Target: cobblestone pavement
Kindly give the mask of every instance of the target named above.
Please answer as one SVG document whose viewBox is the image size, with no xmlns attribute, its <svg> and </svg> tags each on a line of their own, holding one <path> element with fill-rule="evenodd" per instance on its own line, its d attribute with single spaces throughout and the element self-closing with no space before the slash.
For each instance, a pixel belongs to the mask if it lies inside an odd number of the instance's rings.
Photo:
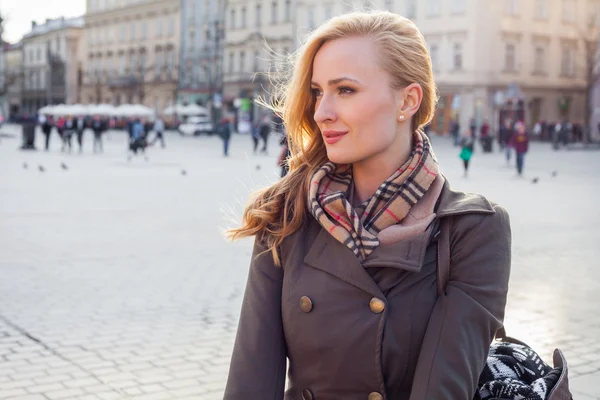
<svg viewBox="0 0 600 400">
<path fill-rule="evenodd" d="M 50 152 L 18 152 L 19 138 L 0 138 L 0 399 L 220 399 L 223 392 L 251 250 L 251 240 L 228 243 L 221 232 L 237 218 L 250 191 L 277 178 L 274 159 L 278 151 L 276 140 L 272 140 L 269 156 L 249 154 L 251 138 L 233 136 L 231 158 L 222 157 L 218 138 L 184 138 L 168 133 L 166 149 L 150 148 L 148 161 L 139 158 L 126 162 L 124 135 L 113 131 L 105 144 L 105 155 L 91 155 L 91 134 L 86 139 L 84 154 L 61 154 L 56 138 Z M 551 151 L 548 145 L 535 145 L 526 160 L 527 178 L 518 179 L 499 153 L 473 155 L 471 177 L 463 179 L 457 150 L 440 137 L 433 144 L 445 173 L 456 188 L 480 192 L 509 209 L 513 228 L 513 269 L 506 323 L 508 333 L 529 343 L 550 362 L 553 348 L 562 348 L 569 363 L 572 389 L 576 400 L 600 399 L 600 274 L 599 151 Z M 11 134 L 13 128 L 6 126 L 0 131 Z"/>
</svg>

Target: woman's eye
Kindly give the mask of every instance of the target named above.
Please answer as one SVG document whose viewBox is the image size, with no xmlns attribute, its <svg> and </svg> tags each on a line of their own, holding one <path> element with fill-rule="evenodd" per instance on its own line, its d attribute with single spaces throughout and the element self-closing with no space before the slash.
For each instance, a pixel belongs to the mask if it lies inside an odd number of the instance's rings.
<svg viewBox="0 0 600 400">
<path fill-rule="evenodd" d="M 340 87 L 339 90 L 340 94 L 350 94 L 354 92 L 355 91 L 351 88 L 347 87 Z"/>
<path fill-rule="evenodd" d="M 312 88 L 311 90 L 313 97 L 320 97 L 322 95 L 322 91 L 321 90 L 316 88 Z"/>
</svg>

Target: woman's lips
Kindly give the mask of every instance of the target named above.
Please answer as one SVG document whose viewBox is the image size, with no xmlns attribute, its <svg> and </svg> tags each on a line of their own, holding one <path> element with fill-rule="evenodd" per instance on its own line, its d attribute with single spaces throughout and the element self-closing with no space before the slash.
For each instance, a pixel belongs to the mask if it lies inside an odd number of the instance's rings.
<svg viewBox="0 0 600 400">
<path fill-rule="evenodd" d="M 333 144 L 341 140 L 347 133 L 348 132 L 334 131 L 324 131 L 323 134 L 324 137 L 324 141 L 328 144 Z"/>
</svg>

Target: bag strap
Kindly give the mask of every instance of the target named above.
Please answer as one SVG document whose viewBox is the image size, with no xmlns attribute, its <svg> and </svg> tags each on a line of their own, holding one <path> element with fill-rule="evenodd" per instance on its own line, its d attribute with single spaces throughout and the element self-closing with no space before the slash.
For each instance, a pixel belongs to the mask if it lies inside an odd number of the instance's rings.
<svg viewBox="0 0 600 400">
<path fill-rule="evenodd" d="M 438 297 L 445 293 L 446 287 L 449 281 L 450 273 L 450 259 L 451 255 L 450 246 L 451 218 L 447 217 L 440 219 L 439 234 L 437 245 L 437 289 Z"/>
</svg>

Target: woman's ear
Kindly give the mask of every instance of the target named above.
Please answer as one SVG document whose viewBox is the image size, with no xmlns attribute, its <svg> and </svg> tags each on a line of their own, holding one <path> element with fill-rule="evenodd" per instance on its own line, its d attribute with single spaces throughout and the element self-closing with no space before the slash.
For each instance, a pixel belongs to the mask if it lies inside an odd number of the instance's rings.
<svg viewBox="0 0 600 400">
<path fill-rule="evenodd" d="M 412 83 L 401 90 L 398 114 L 398 121 L 404 121 L 409 120 L 418 110 L 422 101 L 423 95 L 423 91 L 421 87 L 418 83 Z"/>
</svg>

